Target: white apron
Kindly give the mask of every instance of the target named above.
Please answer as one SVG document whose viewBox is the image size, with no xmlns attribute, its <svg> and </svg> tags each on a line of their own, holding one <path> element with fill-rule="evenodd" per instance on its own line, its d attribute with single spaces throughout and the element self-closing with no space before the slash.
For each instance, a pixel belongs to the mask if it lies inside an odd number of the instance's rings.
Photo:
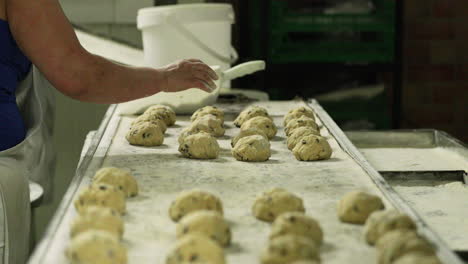
<svg viewBox="0 0 468 264">
<path fill-rule="evenodd" d="M 38 70 L 33 66 L 27 77 L 20 84 L 17 90 L 17 102 L 27 128 L 26 139 L 15 147 L 0 152 L 0 245 L 4 246 L 0 250 L 0 263 L 9 264 L 21 264 L 26 263 L 29 254 L 28 245 L 29 241 L 30 215 L 29 180 L 39 183 L 44 189 L 44 202 L 50 199 L 52 176 L 54 172 L 55 156 L 51 140 L 54 118 L 54 99 L 51 85 Z"/>
</svg>

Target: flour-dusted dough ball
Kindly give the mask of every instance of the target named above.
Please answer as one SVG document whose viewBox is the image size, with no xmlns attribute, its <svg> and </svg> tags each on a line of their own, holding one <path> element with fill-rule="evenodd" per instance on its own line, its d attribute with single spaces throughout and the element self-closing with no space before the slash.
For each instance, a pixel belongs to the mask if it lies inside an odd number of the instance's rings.
<svg viewBox="0 0 468 264">
<path fill-rule="evenodd" d="M 416 230 L 402 229 L 396 229 L 388 232 L 387 232 L 383 235 L 376 241 L 375 246 L 377 250 L 382 250 L 390 244 L 404 237 L 409 237 L 418 236 Z"/>
<path fill-rule="evenodd" d="M 271 119 L 269 116 L 268 112 L 265 108 L 257 106 L 250 106 L 242 111 L 239 115 L 234 121 L 234 125 L 238 127 L 242 127 L 243 123 L 252 118 L 259 116 L 265 117 Z"/>
<path fill-rule="evenodd" d="M 303 106 L 299 107 L 294 109 L 292 109 L 284 116 L 283 125 L 284 126 L 286 126 L 292 119 L 296 119 L 301 117 L 304 116 L 311 118 L 315 121 L 314 111 L 311 109 L 307 107 Z"/>
<path fill-rule="evenodd" d="M 185 138 L 191 135 L 196 134 L 200 132 L 200 130 L 196 129 L 197 128 L 192 125 L 189 126 L 184 128 L 179 135 L 178 139 L 178 143 L 181 144 L 184 142 Z M 205 132 L 208 133 L 210 132 Z"/>
<path fill-rule="evenodd" d="M 200 117 L 191 123 L 191 130 L 195 130 L 207 132 L 216 137 L 220 137 L 224 135 L 225 131 L 225 129 L 222 121 L 215 116 L 210 114 Z"/>
<path fill-rule="evenodd" d="M 331 147 L 328 142 L 324 137 L 313 135 L 308 135 L 302 137 L 300 141 L 296 144 L 292 151 L 296 159 L 300 161 L 306 161 L 323 160 L 328 159 L 332 156 L 332 151 Z"/>
<path fill-rule="evenodd" d="M 184 237 L 176 243 L 175 247 L 171 250 L 166 259 L 166 264 L 196 263 L 202 263 L 225 264 L 225 258 L 223 249 L 213 240 L 203 235 L 197 234 L 191 234 Z"/>
<path fill-rule="evenodd" d="M 120 239 L 122 238 L 124 230 L 124 225 L 119 213 L 115 210 L 111 208 L 107 207 L 95 206 L 90 206 L 85 208 L 82 214 L 76 218 L 74 220 L 71 225 L 70 232 L 70 236 L 73 238 L 79 234 L 85 232 L 89 230 L 99 230 L 106 231 L 114 235 Z"/>
<path fill-rule="evenodd" d="M 143 113 L 146 114 L 153 115 L 161 117 L 164 122 L 165 122 L 167 126 L 171 126 L 175 124 L 176 120 L 176 113 L 170 107 L 162 105 L 155 105 L 150 107 Z"/>
<path fill-rule="evenodd" d="M 132 126 L 128 132 L 126 136 L 127 141 L 132 145 L 145 146 L 158 146 L 162 145 L 164 140 L 164 136 L 162 130 L 158 126 L 153 123 L 147 122 L 142 122 L 144 123 L 139 123 Z"/>
<path fill-rule="evenodd" d="M 401 213 L 396 210 L 388 210 L 384 211 L 377 211 L 371 214 L 367 220 L 365 224 L 364 231 L 364 236 L 366 240 L 370 245 L 374 245 L 377 240 L 385 234 L 390 231 L 399 229 L 410 230 L 416 230 L 416 225 L 408 215 Z"/>
<path fill-rule="evenodd" d="M 294 119 L 288 122 L 284 129 L 287 136 L 289 137 L 295 129 L 299 128 L 300 127 L 310 127 L 314 129 L 315 130 L 319 131 L 319 128 L 315 121 L 311 118 L 306 116 L 301 116 L 300 118 Z"/>
<path fill-rule="evenodd" d="M 203 116 L 208 115 L 213 115 L 223 123 L 224 121 L 224 112 L 220 108 L 213 106 L 206 106 L 204 107 L 199 109 L 192 114 L 191 119 L 192 122 Z"/>
<path fill-rule="evenodd" d="M 442 264 L 436 255 L 427 254 L 420 252 L 412 252 L 402 256 L 395 261 L 394 264 Z"/>
<path fill-rule="evenodd" d="M 317 246 L 314 241 L 302 236 L 290 235 L 284 235 L 271 240 L 266 250 L 262 253 L 261 260 L 261 264 L 285 264 L 293 262 L 299 260 L 313 260 L 320 261 L 319 250 Z"/>
<path fill-rule="evenodd" d="M 113 167 L 106 167 L 98 170 L 95 175 L 93 179 L 93 184 L 98 183 L 104 183 L 116 186 L 117 188 L 121 190 L 125 193 L 127 197 L 135 197 L 138 193 L 138 186 L 137 182 L 130 172 L 125 170 Z"/>
<path fill-rule="evenodd" d="M 127 264 L 127 253 L 126 249 L 118 240 L 114 235 L 104 231 L 94 230 L 90 230 L 80 234 L 70 241 L 71 242 L 65 253 L 71 264 Z"/>
<path fill-rule="evenodd" d="M 320 264 L 320 261 L 316 260 L 298 260 L 300 261 L 295 261 L 290 264 Z"/>
<path fill-rule="evenodd" d="M 241 130 L 245 130 L 249 129 L 254 128 L 258 129 L 262 131 L 267 135 L 268 139 L 272 139 L 276 134 L 277 130 L 276 126 L 273 121 L 269 118 L 261 116 L 257 116 L 250 119 L 243 123 L 241 127 Z"/>
<path fill-rule="evenodd" d="M 414 232 L 408 231 L 410 232 L 404 233 L 400 236 L 392 236 L 393 240 L 389 239 L 385 239 L 385 237 L 393 234 L 388 233 L 381 238 L 386 240 L 386 245 L 379 248 L 378 255 L 378 264 L 390 264 L 395 262 L 399 258 L 407 254 L 419 252 L 425 254 L 430 255 L 434 255 L 435 251 L 432 245 L 426 240 L 418 235 Z"/>
<path fill-rule="evenodd" d="M 284 189 L 280 188 L 274 188 L 264 192 L 256 198 L 252 208 L 252 213 L 257 219 L 269 222 L 273 222 L 277 217 L 284 213 L 289 212 L 306 212 L 301 198 L 291 193 Z"/>
<path fill-rule="evenodd" d="M 136 118 L 131 124 L 133 126 L 134 126 L 140 123 L 149 122 L 154 124 L 158 126 L 158 128 L 160 128 L 163 134 L 166 132 L 167 128 L 167 126 L 162 117 L 155 115 L 143 114 Z"/>
<path fill-rule="evenodd" d="M 180 193 L 172 203 L 169 209 L 169 215 L 172 220 L 176 222 L 185 216 L 191 213 L 202 210 L 206 210 L 218 212 L 219 214 L 223 215 L 223 210 L 221 200 L 216 196 L 208 192 L 203 191 L 195 189 L 194 190 L 186 191 Z"/>
<path fill-rule="evenodd" d="M 199 133 L 187 136 L 180 145 L 178 151 L 185 157 L 193 159 L 215 159 L 218 157 L 220 149 L 219 145 L 216 139 L 211 135 L 207 133 L 203 132 L 199 132 Z"/>
<path fill-rule="evenodd" d="M 271 154 L 270 145 L 269 141 L 265 138 L 259 135 L 253 135 L 251 136 L 244 137 L 238 141 L 236 145 L 232 150 L 232 154 L 236 160 L 241 161 L 246 161 L 257 162 L 266 161 L 270 158 Z"/>
<path fill-rule="evenodd" d="M 314 129 L 315 128 L 304 126 L 306 127 L 300 127 L 295 129 L 287 139 L 287 146 L 289 150 L 292 150 L 301 140 L 304 136 L 313 135 L 320 136 L 320 132 L 319 131 Z"/>
<path fill-rule="evenodd" d="M 216 137 L 224 134 L 225 130 L 223 125 L 221 121 L 216 119 L 213 115 L 204 115 L 182 130 L 178 138 L 179 144 L 182 144 L 187 137 L 201 132 L 204 132 Z M 205 119 L 201 121 L 200 119 Z"/>
<path fill-rule="evenodd" d="M 80 214 L 84 213 L 85 209 L 89 206 L 100 206 L 112 208 L 121 214 L 124 214 L 126 210 L 125 197 L 125 193 L 120 190 L 116 187 L 112 185 L 100 183 L 98 184 L 94 184 L 90 186 L 85 189 L 79 194 L 78 199 L 74 203 L 75 207 Z"/>
<path fill-rule="evenodd" d="M 201 234 L 208 237 L 212 239 L 218 243 L 222 246 L 228 246 L 231 241 L 231 232 L 228 223 L 226 222 L 221 214 L 215 211 L 204 210 L 200 210 L 192 213 L 181 219 L 177 225 L 176 230 L 177 239 L 190 234 Z"/>
<path fill-rule="evenodd" d="M 380 197 L 374 195 L 359 191 L 353 191 L 344 195 L 340 201 L 338 202 L 337 211 L 339 219 L 343 222 L 351 223 L 356 224 L 364 224 L 369 216 L 372 212 L 385 209 L 385 207 Z"/>
<path fill-rule="evenodd" d="M 303 213 L 297 212 L 289 212 L 280 215 L 276 218 L 271 227 L 270 240 L 284 235 L 293 235 L 304 236 L 314 241 L 317 245 L 321 245 L 323 240 L 323 232 L 318 222 L 313 218 L 308 216 Z"/>
<path fill-rule="evenodd" d="M 266 139 L 268 139 L 267 135 L 262 130 L 255 128 L 251 128 L 244 130 L 240 130 L 239 134 L 233 137 L 231 141 L 231 146 L 234 147 L 240 139 L 245 137 L 255 135 L 259 135 L 265 138 Z"/>
</svg>

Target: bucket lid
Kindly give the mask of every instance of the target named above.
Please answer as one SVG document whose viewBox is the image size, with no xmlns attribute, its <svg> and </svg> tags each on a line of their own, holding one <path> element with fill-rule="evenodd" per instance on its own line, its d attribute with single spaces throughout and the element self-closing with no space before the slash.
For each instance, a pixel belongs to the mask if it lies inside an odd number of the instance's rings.
<svg viewBox="0 0 468 264">
<path fill-rule="evenodd" d="M 206 4 L 186 4 L 162 6 L 143 8 L 138 11 L 137 22 L 138 29 L 161 24 L 166 24 L 166 18 L 170 15 L 182 23 L 190 23 L 206 21 L 226 21 L 232 24 L 235 19 L 233 7 L 229 4 L 217 4 L 210 3 Z"/>
</svg>

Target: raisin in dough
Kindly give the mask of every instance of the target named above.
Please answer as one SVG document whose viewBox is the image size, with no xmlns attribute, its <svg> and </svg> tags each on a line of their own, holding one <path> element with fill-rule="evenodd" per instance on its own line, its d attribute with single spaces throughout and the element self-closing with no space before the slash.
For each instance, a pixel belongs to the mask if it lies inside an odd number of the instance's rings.
<svg viewBox="0 0 468 264">
<path fill-rule="evenodd" d="M 284 189 L 280 188 L 274 188 L 262 193 L 262 194 L 257 197 L 253 205 L 252 210 L 253 215 L 258 219 L 263 221 L 272 222 L 280 215 L 287 212 L 305 212 L 305 210 L 302 199 L 298 197 Z"/>
<path fill-rule="evenodd" d="M 270 158 L 271 154 L 270 145 L 269 141 L 265 138 L 259 135 L 254 135 L 250 136 L 244 137 L 240 139 L 232 150 L 232 154 L 236 160 L 241 161 L 248 161 L 257 162 L 266 161 Z"/>
<path fill-rule="evenodd" d="M 167 126 L 164 121 L 160 116 L 144 114 L 139 116 L 130 124 L 133 126 L 140 123 L 149 122 L 154 124 L 158 126 L 158 128 L 160 128 L 163 134 L 166 132 L 167 128 Z"/>
<path fill-rule="evenodd" d="M 338 216 L 341 221 L 344 222 L 356 224 L 364 224 L 371 213 L 378 210 L 383 210 L 385 207 L 381 199 L 377 196 L 363 192 L 359 191 L 353 191 L 344 195 L 343 198 L 339 201 L 337 209 Z"/>
<path fill-rule="evenodd" d="M 224 123 L 224 112 L 220 109 L 216 107 L 212 106 L 206 106 L 204 107 L 199 109 L 192 114 L 191 119 L 192 122 L 203 116 L 208 115 L 213 115 L 223 123 Z"/>
<path fill-rule="evenodd" d="M 286 126 L 290 120 L 297 119 L 303 116 L 305 116 L 311 118 L 315 121 L 314 111 L 311 109 L 307 107 L 303 106 L 299 107 L 294 109 L 292 109 L 284 116 L 283 125 L 284 126 Z"/>
<path fill-rule="evenodd" d="M 301 260 L 320 260 L 319 255 L 319 251 L 317 245 L 311 240 L 305 237 L 301 236 L 289 235 L 284 235 L 271 240 L 266 250 L 262 253 L 261 260 L 261 264 L 281 264 L 290 263 L 294 261 Z"/>
<path fill-rule="evenodd" d="M 145 114 L 158 116 L 159 117 L 164 121 L 167 126 L 171 126 L 175 124 L 176 120 L 176 114 L 170 107 L 162 105 L 156 105 L 148 108 L 144 113 Z"/>
<path fill-rule="evenodd" d="M 143 146 L 158 146 L 162 145 L 164 140 L 164 136 L 162 130 L 158 126 L 153 123 L 147 122 L 142 122 L 144 123 L 139 123 L 132 126 L 128 132 L 126 136 L 127 141 L 132 145 Z"/>
<path fill-rule="evenodd" d="M 313 119 L 306 116 L 302 116 L 302 117 L 295 119 L 293 119 L 290 121 L 288 123 L 285 127 L 285 132 L 288 137 L 291 135 L 294 130 L 300 127 L 304 127 L 304 126 L 313 128 L 315 130 L 319 131 L 319 128 L 315 121 Z"/>
<path fill-rule="evenodd" d="M 231 239 L 231 232 L 228 224 L 224 219 L 222 215 L 215 211 L 204 210 L 200 210 L 192 213 L 181 219 L 178 223 L 176 229 L 176 235 L 179 239 L 187 235 L 192 234 L 200 234 L 208 237 L 212 239 L 218 243 L 222 246 L 229 246 Z"/>
<path fill-rule="evenodd" d="M 405 214 L 401 213 L 396 210 L 387 210 L 385 211 L 377 211 L 371 214 L 367 220 L 365 224 L 364 231 L 364 236 L 367 242 L 371 245 L 375 244 L 376 241 L 386 233 L 390 231 L 399 229 L 410 230 L 415 230 L 416 226 L 410 217 Z"/>
<path fill-rule="evenodd" d="M 331 147 L 326 139 L 320 136 L 312 135 L 303 136 L 299 142 L 295 146 L 292 151 L 296 159 L 300 161 L 306 161 L 323 160 L 328 159 L 332 156 L 332 151 Z"/>
<path fill-rule="evenodd" d="M 74 219 L 71 225 L 70 232 L 70 236 L 73 238 L 80 234 L 89 230 L 97 230 L 106 231 L 114 235 L 121 240 L 124 230 L 124 226 L 123 221 L 117 211 L 113 209 L 107 207 L 95 206 L 90 206 L 85 209 L 81 215 Z"/>
<path fill-rule="evenodd" d="M 177 222 L 186 215 L 201 210 L 209 210 L 217 212 L 223 215 L 223 211 L 222 204 L 219 198 L 212 194 L 204 191 L 198 190 L 193 190 L 189 191 L 185 191 L 179 194 L 176 198 L 172 203 L 169 209 L 169 216 L 173 221 Z"/>
<path fill-rule="evenodd" d="M 311 127 L 298 127 L 300 128 L 296 128 L 287 139 L 287 146 L 289 150 L 291 150 L 295 147 L 297 143 L 301 141 L 302 137 L 310 135 L 313 135 L 320 136 L 320 132 L 319 131 L 314 129 Z"/>
<path fill-rule="evenodd" d="M 105 167 L 107 168 L 102 168 L 97 171 L 93 179 L 93 184 L 98 183 L 104 183 L 112 185 L 123 191 L 127 197 L 135 197 L 138 193 L 138 186 L 137 182 L 130 172 L 125 170 L 113 167 Z"/>
<path fill-rule="evenodd" d="M 178 151 L 185 157 L 193 159 L 215 159 L 218 157 L 220 149 L 219 145 L 217 142 L 216 138 L 209 134 L 204 132 L 199 132 L 199 133 L 187 136 L 180 145 Z"/>
<path fill-rule="evenodd" d="M 323 232 L 318 222 L 314 219 L 302 213 L 298 212 L 289 212 L 280 215 L 276 218 L 271 227 L 270 240 L 284 235 L 294 235 L 303 236 L 308 238 L 314 241 L 317 245 L 321 245 L 323 240 Z"/>
<path fill-rule="evenodd" d="M 234 125 L 238 127 L 242 127 L 243 123 L 252 118 L 259 116 L 265 117 L 271 119 L 268 114 L 267 110 L 265 108 L 257 106 L 251 106 L 242 111 L 234 121 Z"/>
<path fill-rule="evenodd" d="M 89 264 L 93 263 L 106 264 L 127 264 L 127 253 L 126 249 L 118 240 L 114 235 L 104 231 L 94 230 L 89 230 L 91 231 L 84 232 L 72 239 L 70 245 L 65 252 L 68 259 L 70 260 L 71 264 Z"/>
<path fill-rule="evenodd" d="M 182 239 L 178 241 L 172 250 L 171 250 L 166 259 L 166 264 L 198 263 L 202 263 L 225 264 L 225 258 L 223 249 L 213 240 L 205 236 L 197 234 L 192 234 L 183 237 Z"/>
<path fill-rule="evenodd" d="M 111 185 L 99 183 L 100 184 L 94 184 L 90 186 L 85 189 L 80 193 L 78 199 L 74 202 L 75 207 L 80 214 L 84 213 L 86 207 L 91 206 L 100 206 L 112 208 L 121 214 L 124 214 L 126 210 L 125 197 L 125 193 L 120 190 L 116 187 Z"/>
<path fill-rule="evenodd" d="M 257 116 L 250 119 L 243 123 L 241 127 L 241 130 L 245 130 L 249 129 L 254 128 L 258 129 L 262 131 L 267 135 L 268 139 L 272 139 L 276 134 L 277 133 L 277 129 L 273 121 L 269 118 L 261 116 Z"/>
<path fill-rule="evenodd" d="M 427 254 L 420 252 L 412 252 L 402 256 L 395 261 L 394 264 L 442 264 L 439 260 L 436 255 Z"/>
<path fill-rule="evenodd" d="M 431 244 L 426 240 L 418 235 L 414 232 L 409 232 L 398 237 L 395 237 L 394 240 L 387 240 L 387 244 L 379 249 L 378 254 L 378 264 L 390 264 L 395 262 L 399 258 L 407 254 L 415 253 L 417 252 L 429 255 L 434 255 L 435 251 Z M 389 233 L 384 236 L 390 235 Z"/>
<path fill-rule="evenodd" d="M 231 146 L 234 147 L 240 139 L 245 137 L 255 135 L 259 135 L 265 138 L 266 139 L 268 139 L 267 135 L 261 130 L 256 128 L 251 128 L 244 130 L 240 130 L 239 134 L 232 138 L 231 142 Z"/>
</svg>

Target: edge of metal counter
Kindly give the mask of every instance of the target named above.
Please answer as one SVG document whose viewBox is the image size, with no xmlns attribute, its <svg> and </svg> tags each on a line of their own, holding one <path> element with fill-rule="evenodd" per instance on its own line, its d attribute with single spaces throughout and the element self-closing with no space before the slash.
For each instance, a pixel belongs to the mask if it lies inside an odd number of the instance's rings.
<svg viewBox="0 0 468 264">
<path fill-rule="evenodd" d="M 114 104 L 109 106 L 99 127 L 92 139 L 85 155 L 79 164 L 67 190 L 62 199 L 45 232 L 40 242 L 36 247 L 34 251 L 29 258 L 28 263 L 42 263 L 44 257 L 47 253 L 47 251 L 55 233 L 61 222 L 66 212 L 67 207 L 71 204 L 73 197 L 77 190 L 95 154 L 112 117 L 118 105 Z"/>
<path fill-rule="evenodd" d="M 331 118 L 322 107 L 315 99 L 311 99 L 307 103 L 312 105 L 324 124 L 333 132 L 339 145 L 343 148 L 343 150 L 353 158 L 371 178 L 372 180 L 382 192 L 389 201 L 398 209 L 409 215 L 415 222 L 418 227 L 418 232 L 423 234 L 429 241 L 437 247 L 437 253 L 438 255 L 444 263 L 457 264 L 465 264 L 454 252 L 453 253 L 445 243 L 424 221 L 416 212 L 413 208 L 412 209 L 385 180 L 382 175 L 370 165 L 370 164 L 348 138 L 345 134 Z"/>
</svg>

